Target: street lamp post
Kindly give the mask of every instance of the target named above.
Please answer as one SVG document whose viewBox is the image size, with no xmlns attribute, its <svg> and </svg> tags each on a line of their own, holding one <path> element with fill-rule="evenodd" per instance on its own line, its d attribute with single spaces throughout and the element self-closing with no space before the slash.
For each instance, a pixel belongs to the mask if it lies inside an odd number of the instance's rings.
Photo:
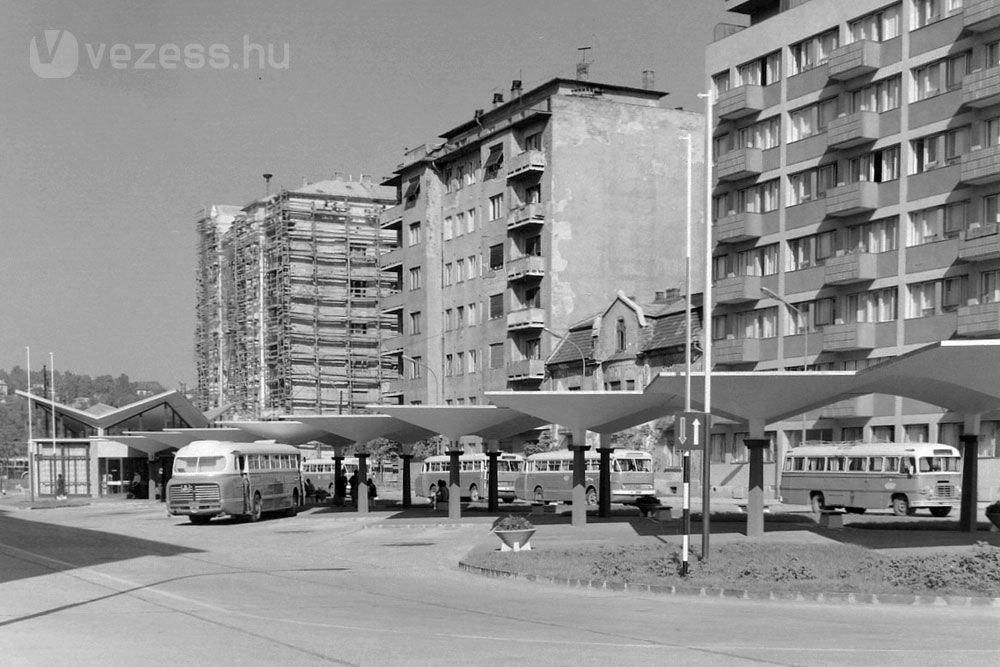
<svg viewBox="0 0 1000 667">
<path fill-rule="evenodd" d="M 802 323 L 803 337 L 803 372 L 807 371 L 809 343 L 809 325 L 805 312 L 800 308 L 787 301 L 787 300 L 768 288 L 761 286 L 761 292 L 781 303 L 796 314 L 797 319 Z M 807 431 L 806 418 L 806 414 L 803 412 L 802 421 L 801 444 L 805 444 Z"/>
<path fill-rule="evenodd" d="M 403 353 L 399 353 L 400 357 L 426 369 L 434 381 L 435 385 L 434 405 L 440 405 L 440 382 L 438 376 L 430 366 L 423 362 Z"/>
</svg>

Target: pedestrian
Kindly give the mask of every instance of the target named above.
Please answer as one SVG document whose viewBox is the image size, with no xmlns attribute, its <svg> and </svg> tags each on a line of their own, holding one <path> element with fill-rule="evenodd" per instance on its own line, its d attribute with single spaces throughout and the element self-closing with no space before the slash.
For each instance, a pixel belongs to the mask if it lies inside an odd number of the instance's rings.
<svg viewBox="0 0 1000 667">
<path fill-rule="evenodd" d="M 342 469 L 339 474 L 335 479 L 334 484 L 334 504 L 341 507 L 344 503 L 348 490 L 348 480 L 346 475 Z"/>
<path fill-rule="evenodd" d="M 449 492 L 445 480 L 438 480 L 434 501 L 434 509 L 437 509 L 438 502 L 447 506 L 449 499 Z"/>
<path fill-rule="evenodd" d="M 63 476 L 60 472 L 57 476 L 56 485 L 56 495 L 57 499 L 62 500 L 66 499 L 66 494 L 65 481 Z"/>
<path fill-rule="evenodd" d="M 350 491 L 352 506 L 357 508 L 358 500 L 359 480 L 357 472 L 356 470 L 349 479 L 348 482 Z"/>
<path fill-rule="evenodd" d="M 374 507 L 376 503 L 377 499 L 377 490 L 376 486 L 371 477 L 369 477 L 366 483 L 369 502 L 370 507 Z"/>
<path fill-rule="evenodd" d="M 305 485 L 305 494 L 306 498 L 312 498 L 315 496 L 316 490 L 310 478 L 307 478 Z"/>
</svg>

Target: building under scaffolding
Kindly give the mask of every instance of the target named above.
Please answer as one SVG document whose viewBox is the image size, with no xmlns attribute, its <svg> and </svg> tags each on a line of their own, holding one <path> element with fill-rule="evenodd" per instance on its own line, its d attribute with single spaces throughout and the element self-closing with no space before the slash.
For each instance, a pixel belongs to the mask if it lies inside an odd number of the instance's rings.
<svg viewBox="0 0 1000 667">
<path fill-rule="evenodd" d="M 199 220 L 200 249 L 197 354 L 199 397 L 203 410 L 232 404 L 234 415 L 247 418 L 264 418 L 279 414 L 347 413 L 379 399 L 384 370 L 391 362 L 379 356 L 382 339 L 397 335 L 396 318 L 382 315 L 378 299 L 396 287 L 393 274 L 380 270 L 378 256 L 395 247 L 396 235 L 379 229 L 379 213 L 396 202 L 396 189 L 371 184 L 367 177 L 357 181 L 337 178 L 270 195 L 243 208 L 226 229 L 204 212 Z"/>
</svg>

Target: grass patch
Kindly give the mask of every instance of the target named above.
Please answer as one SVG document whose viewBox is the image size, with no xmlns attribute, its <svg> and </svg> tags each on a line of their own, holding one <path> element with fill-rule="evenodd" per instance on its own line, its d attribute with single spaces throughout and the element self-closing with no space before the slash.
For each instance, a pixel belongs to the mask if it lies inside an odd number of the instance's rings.
<svg viewBox="0 0 1000 667">
<path fill-rule="evenodd" d="M 844 544 L 823 545 L 732 543 L 714 549 L 709 564 L 699 561 L 695 552 L 689 553 L 689 575 L 680 577 L 681 553 L 674 545 L 635 545 L 572 549 L 536 550 L 516 553 L 492 552 L 471 555 L 465 562 L 471 565 L 501 571 L 562 579 L 596 580 L 620 583 L 690 586 L 785 592 L 896 593 L 1000 597 L 1000 548 L 981 542 L 968 552 L 959 554 L 938 554 L 928 557 L 891 557 L 872 552 L 862 547 Z"/>
</svg>

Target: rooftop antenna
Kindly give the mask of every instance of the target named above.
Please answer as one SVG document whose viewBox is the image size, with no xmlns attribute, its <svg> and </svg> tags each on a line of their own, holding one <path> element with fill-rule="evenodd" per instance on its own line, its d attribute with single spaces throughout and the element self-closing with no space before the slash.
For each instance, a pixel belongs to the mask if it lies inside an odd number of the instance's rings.
<svg viewBox="0 0 1000 667">
<path fill-rule="evenodd" d="M 581 52 L 581 60 L 576 66 L 576 76 L 577 80 L 585 81 L 589 80 L 589 67 L 592 61 L 587 61 L 588 51 L 593 47 L 587 46 L 585 47 L 578 47 L 577 50 Z"/>
<path fill-rule="evenodd" d="M 270 181 L 274 174 L 269 173 L 265 173 L 262 175 L 265 181 L 266 192 L 266 196 L 269 196 L 269 187 Z"/>
</svg>

